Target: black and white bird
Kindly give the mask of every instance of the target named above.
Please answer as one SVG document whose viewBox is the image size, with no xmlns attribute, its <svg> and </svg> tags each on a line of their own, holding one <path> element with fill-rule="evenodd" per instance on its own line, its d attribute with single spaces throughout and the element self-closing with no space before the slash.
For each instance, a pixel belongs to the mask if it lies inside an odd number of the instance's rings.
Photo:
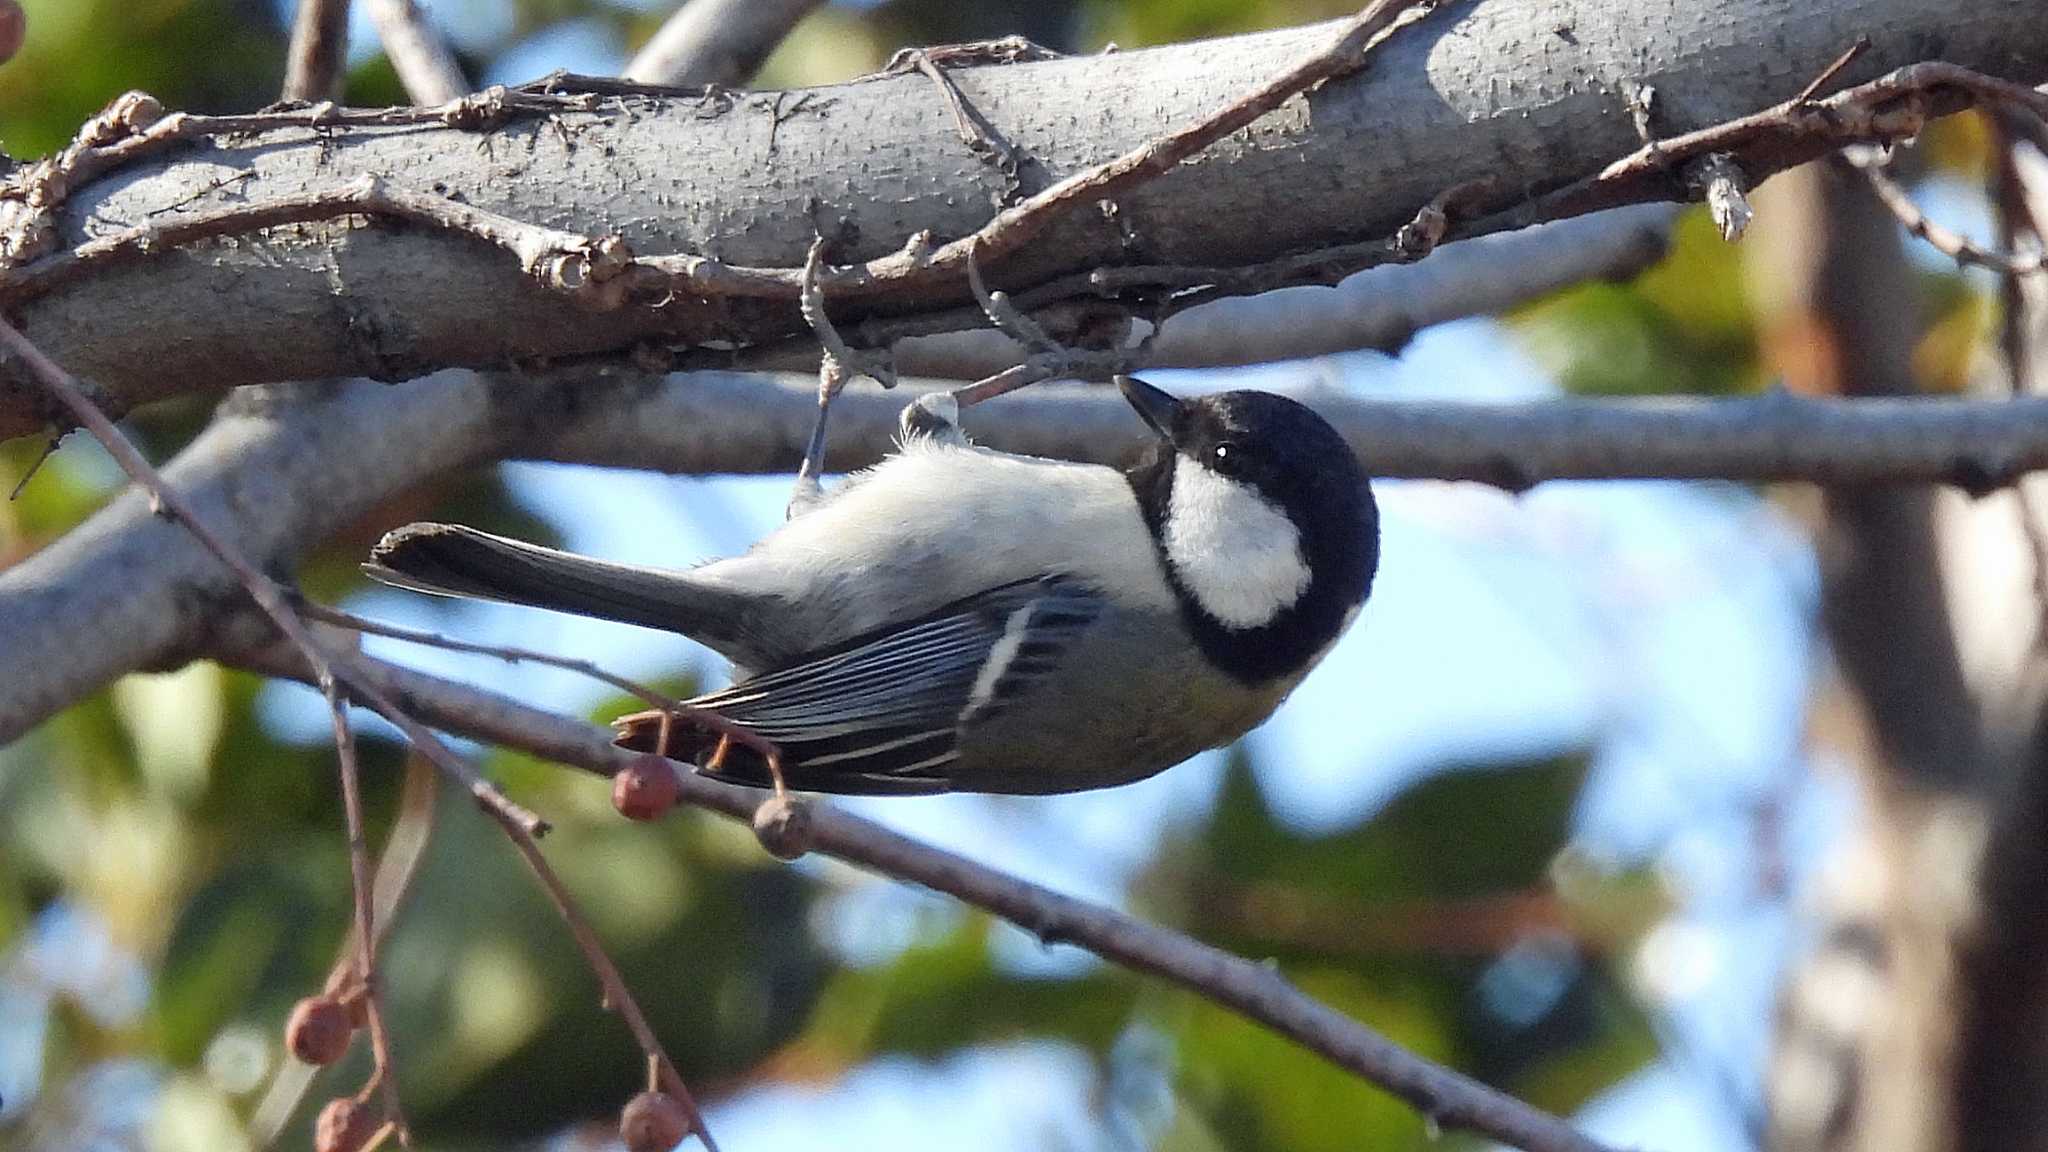
<svg viewBox="0 0 2048 1152">
<path fill-rule="evenodd" d="M 897 451 L 740 555 L 682 571 L 619 565 L 444 524 L 409 524 L 382 539 L 365 571 L 401 588 L 538 606 L 684 633 L 729 658 L 737 668 L 733 687 L 692 700 L 776 744 L 789 787 L 831 793 L 1054 793 L 1125 784 L 1236 738 L 1267 718 L 1345 631 L 1367 598 L 1378 561 L 1378 513 L 1367 479 L 1340 435 L 1308 407 L 1269 392 L 1235 391 L 1182 401 L 1137 379 L 1118 378 L 1126 399 L 1158 436 L 1129 470 L 1001 453 L 970 445 L 941 418 L 939 434 L 909 433 Z M 764 760 L 735 746 L 712 773 L 746 785 L 770 784 Z M 622 746 L 654 751 L 660 714 L 641 713 L 616 721 Z M 668 753 L 703 763 L 714 737 L 672 734 Z"/>
</svg>

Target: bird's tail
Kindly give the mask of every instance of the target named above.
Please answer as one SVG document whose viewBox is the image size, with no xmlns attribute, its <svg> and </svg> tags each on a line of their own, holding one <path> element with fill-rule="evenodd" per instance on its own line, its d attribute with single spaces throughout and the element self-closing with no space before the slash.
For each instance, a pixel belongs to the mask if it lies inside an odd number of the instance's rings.
<svg viewBox="0 0 2048 1152">
<path fill-rule="evenodd" d="M 682 633 L 724 650 L 744 643 L 734 627 L 744 613 L 733 592 L 709 586 L 684 572 L 617 564 L 492 535 L 458 525 L 416 522 L 388 533 L 375 547 L 363 572 L 386 584 L 432 594 L 494 600 L 619 621 Z"/>
</svg>

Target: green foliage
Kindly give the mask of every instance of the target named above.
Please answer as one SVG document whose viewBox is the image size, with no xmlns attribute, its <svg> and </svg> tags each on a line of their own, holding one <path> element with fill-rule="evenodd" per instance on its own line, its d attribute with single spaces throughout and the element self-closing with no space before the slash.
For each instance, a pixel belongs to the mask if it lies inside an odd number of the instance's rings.
<svg viewBox="0 0 2048 1152">
<path fill-rule="evenodd" d="M 274 99 L 283 75 L 283 37 L 265 0 L 124 0 L 118 3 L 89 0 L 23 0 L 30 30 L 24 51 L 0 70 L 0 148 L 17 157 L 37 157 L 64 145 L 80 123 L 125 90 L 140 89 L 156 94 L 169 107 L 221 111 L 253 108 Z"/>
<path fill-rule="evenodd" d="M 1762 385 L 1751 306 L 1743 290 L 1740 250 L 1720 239 L 1702 208 L 1683 215 L 1667 259 L 1629 283 L 1592 282 L 1573 287 L 1519 311 L 1513 322 L 1537 360 L 1570 391 L 1594 395 L 1725 394 L 1754 390 Z"/>
</svg>

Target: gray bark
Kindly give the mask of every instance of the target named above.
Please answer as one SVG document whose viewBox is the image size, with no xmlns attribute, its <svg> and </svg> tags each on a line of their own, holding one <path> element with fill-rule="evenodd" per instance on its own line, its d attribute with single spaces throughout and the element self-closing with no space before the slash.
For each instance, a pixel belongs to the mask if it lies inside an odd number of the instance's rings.
<svg viewBox="0 0 2048 1152">
<path fill-rule="evenodd" d="M 1327 85 L 1122 198 L 1114 212 L 1078 211 L 990 273 L 1005 288 L 1130 262 L 1234 266 L 1392 232 L 1434 196 L 1461 182 L 1491 180 L 1471 210 L 1499 209 L 1593 173 L 1639 144 L 1623 91 L 1645 84 L 1656 91 L 1650 122 L 1661 135 L 1697 128 L 1787 99 L 1860 34 L 1873 46 L 1838 82 L 1849 83 L 1916 60 L 1937 57 L 2015 80 L 2048 80 L 2048 27 L 2030 0 L 1987 0 L 1958 8 L 1915 0 L 1848 0 L 1817 6 L 1762 0 L 1533 3 L 1455 3 L 1394 37 L 1360 74 Z M 797 94 L 627 100 L 480 133 L 446 128 L 287 130 L 181 148 L 72 190 L 59 227 L 65 242 L 238 200 L 332 190 L 366 173 L 555 228 L 623 235 L 640 255 L 689 252 L 739 264 L 798 267 L 818 231 L 836 238 L 835 262 L 883 256 L 923 229 L 942 239 L 971 234 L 1015 188 L 961 142 L 947 106 L 928 78 L 901 74 Z M 162 395 L 239 383 L 352 374 L 395 380 L 449 365 L 497 365 L 628 351 L 639 345 L 757 344 L 804 330 L 790 301 L 674 298 L 663 307 L 596 312 L 565 306 L 500 251 L 458 236 L 361 223 L 298 226 L 176 251 L 84 278 L 15 307 L 32 339 L 126 407 Z M 955 71 L 971 104 L 1029 158 L 1020 175 L 1026 192 L 1132 148 L 1220 106 L 1322 43 L 1331 31 L 1321 26 L 1095 57 Z M 833 302 L 843 321 L 961 307 L 966 288 L 950 281 Z M 22 379 L 0 367 L 0 435 L 34 427 Z"/>
</svg>

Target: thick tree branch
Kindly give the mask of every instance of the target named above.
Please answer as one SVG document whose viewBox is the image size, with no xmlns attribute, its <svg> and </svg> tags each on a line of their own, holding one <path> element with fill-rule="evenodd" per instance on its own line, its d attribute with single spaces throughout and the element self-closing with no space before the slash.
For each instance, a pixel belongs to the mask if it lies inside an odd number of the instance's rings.
<svg viewBox="0 0 2048 1152">
<path fill-rule="evenodd" d="M 272 203 L 330 192 L 365 174 L 598 242 L 608 230 L 674 293 L 637 294 L 600 312 L 572 308 L 501 254 L 443 230 L 330 222 L 271 229 L 261 240 L 165 250 L 15 305 L 32 336 L 98 384 L 113 409 L 225 382 L 359 373 L 392 379 L 446 364 L 500 365 L 549 358 L 768 343 L 803 332 L 794 302 L 804 251 L 821 230 L 837 241 L 825 287 L 847 332 L 979 324 L 946 238 L 1011 233 L 992 210 L 1010 191 L 1006 177 L 958 143 L 952 115 L 924 77 L 911 74 L 795 94 L 523 96 L 446 119 L 462 128 L 344 116 L 265 131 L 260 118 L 122 163 L 116 180 L 81 170 L 57 200 L 26 216 L 63 249 L 117 230 L 162 225 L 238 202 Z M 1143 313 L 1166 292 L 1208 285 L 1175 301 L 1333 279 L 1400 255 L 1384 240 L 1447 189 L 1490 180 L 1453 214 L 1451 236 L 1636 200 L 1695 196 L 1688 160 L 1725 153 L 1752 181 L 1850 140 L 1913 131 L 1927 111 L 1966 96 L 2040 100 L 2030 90 L 1935 66 L 1811 102 L 1774 106 L 1862 32 L 1874 43 L 1844 82 L 1910 63 L 1936 43 L 1947 60 L 2020 82 L 2047 78 L 2048 31 L 2016 2 L 1939 12 L 1916 0 L 1852 0 L 1788 12 L 1759 0 L 1614 6 L 1583 0 L 1562 6 L 1460 5 L 1391 40 L 1364 73 L 1321 85 L 1141 186 L 1109 178 L 1065 187 L 1114 200 L 1114 212 L 1073 211 L 986 271 L 1029 309 L 1112 298 Z M 1202 122 L 1281 73 L 1334 33 L 1328 26 L 1104 57 L 952 70 L 948 75 L 978 113 L 1026 157 L 1031 186 L 1045 189 Z M 1640 151 L 1619 96 L 1625 82 L 1655 86 L 1659 150 Z M 0 435 L 39 425 L 11 377 L 0 377 Z M 197 319 L 181 303 L 196 297 L 212 305 Z"/>
<path fill-rule="evenodd" d="M 748 82 L 772 50 L 802 18 L 818 6 L 821 0 L 687 0 L 637 53 L 622 74 L 628 81 L 675 85 L 709 84 L 735 86 Z"/>
<path fill-rule="evenodd" d="M 1172 930 L 1011 877 L 961 856 L 923 844 L 825 804 L 810 805 L 809 847 L 861 867 L 949 895 L 1018 925 L 1048 943 L 1073 943 L 1121 966 L 1158 976 L 1269 1028 L 1412 1104 L 1441 1127 L 1468 1130 L 1531 1152 L 1603 1152 L 1602 1146 L 1561 1121 L 1483 1084 L 1407 1052 L 1374 1030 L 1302 994 L 1275 969 L 1217 950 Z M 451 731 L 526 751 L 546 759 L 610 777 L 637 757 L 612 745 L 610 731 L 526 706 L 489 691 L 371 660 L 372 675 L 410 710 Z M 750 822 L 766 794 L 682 773 L 681 801 L 738 821 Z M 307 672 L 289 650 L 269 647 L 235 657 L 235 662 L 265 674 L 304 679 Z"/>
</svg>

